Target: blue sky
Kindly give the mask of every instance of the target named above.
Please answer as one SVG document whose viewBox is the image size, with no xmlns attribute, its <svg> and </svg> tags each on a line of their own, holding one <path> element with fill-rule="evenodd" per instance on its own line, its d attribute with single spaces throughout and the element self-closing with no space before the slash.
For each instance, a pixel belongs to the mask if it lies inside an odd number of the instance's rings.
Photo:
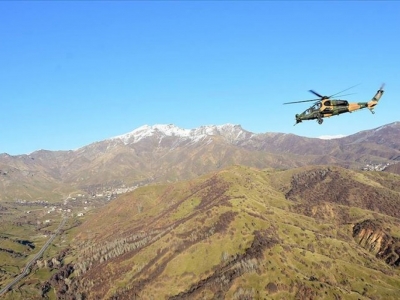
<svg viewBox="0 0 400 300">
<path fill-rule="evenodd" d="M 400 1 L 344 1 L 282 1 L 278 2 L 266 1 L 246 2 L 234 1 L 162 2 L 128 1 L 112 2 L 104 1 L 4 2 L 0 3 L 0 96 L 1 106 L 0 153 L 21 154 L 41 149 L 54 150 L 76 149 L 90 143 L 128 132 L 143 125 L 172 124 L 189 129 L 203 125 L 233 123 L 253 132 L 282 132 L 311 137 L 326 135 L 347 135 L 400 120 L 399 104 L 400 86 Z M 281 103 L 315 98 L 307 90 L 314 89 L 320 93 L 329 95 L 361 82 L 346 99 L 354 102 L 370 100 L 382 82 L 386 82 L 386 92 L 373 115 L 367 110 L 325 119 L 323 126 L 311 121 L 294 126 L 294 115 L 305 110 L 309 104 L 282 105 Z"/>
</svg>

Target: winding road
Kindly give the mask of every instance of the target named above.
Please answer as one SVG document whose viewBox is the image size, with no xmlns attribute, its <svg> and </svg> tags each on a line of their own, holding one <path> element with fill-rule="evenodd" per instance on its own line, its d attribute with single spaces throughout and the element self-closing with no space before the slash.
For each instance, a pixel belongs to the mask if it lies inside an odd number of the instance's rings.
<svg viewBox="0 0 400 300">
<path fill-rule="evenodd" d="M 64 225 L 67 219 L 66 215 L 61 222 L 55 232 L 47 241 L 43 246 L 39 252 L 31 259 L 25 267 L 23 271 L 23 272 L 13 279 L 13 281 L 8 284 L 3 288 L 0 291 L 0 296 L 4 294 L 9 290 L 13 287 L 12 286 L 19 282 L 19 281 L 30 273 L 30 268 L 35 262 L 38 259 L 42 256 L 44 252 L 50 245 L 56 237 L 60 232 L 61 229 Z"/>
</svg>

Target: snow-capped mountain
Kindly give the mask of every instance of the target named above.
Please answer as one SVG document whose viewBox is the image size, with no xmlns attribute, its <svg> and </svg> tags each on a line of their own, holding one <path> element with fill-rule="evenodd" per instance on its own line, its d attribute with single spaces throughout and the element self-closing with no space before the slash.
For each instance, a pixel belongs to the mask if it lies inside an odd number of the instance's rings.
<svg viewBox="0 0 400 300">
<path fill-rule="evenodd" d="M 114 137 L 108 140 L 120 140 L 126 145 L 133 144 L 150 137 L 155 137 L 161 140 L 165 137 L 173 137 L 180 138 L 184 140 L 190 140 L 194 142 L 202 140 L 207 137 L 212 136 L 221 136 L 231 143 L 234 143 L 249 138 L 255 134 L 245 131 L 240 125 L 229 124 L 219 125 L 209 125 L 203 126 L 193 129 L 183 129 L 171 124 L 166 125 L 164 124 L 158 124 L 153 126 L 145 125 L 140 127 L 128 133 Z"/>
</svg>

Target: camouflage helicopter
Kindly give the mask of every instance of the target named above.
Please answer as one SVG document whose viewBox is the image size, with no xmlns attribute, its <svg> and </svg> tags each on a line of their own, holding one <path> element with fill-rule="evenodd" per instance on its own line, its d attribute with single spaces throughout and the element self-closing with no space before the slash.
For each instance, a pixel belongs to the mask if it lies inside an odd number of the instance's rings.
<svg viewBox="0 0 400 300">
<path fill-rule="evenodd" d="M 384 85 L 383 83 L 373 98 L 368 102 L 362 102 L 350 103 L 346 100 L 330 99 L 335 96 L 338 97 L 346 96 L 347 95 L 336 96 L 356 86 L 353 86 L 330 96 L 324 96 L 312 90 L 308 91 L 320 98 L 319 99 L 315 99 L 291 102 L 283 103 L 284 104 L 290 104 L 308 102 L 314 101 L 315 103 L 309 108 L 302 113 L 295 115 L 296 122 L 294 125 L 300 123 L 304 120 L 312 120 L 316 119 L 319 125 L 323 123 L 323 118 L 339 115 L 344 113 L 351 112 L 365 108 L 368 108 L 373 114 L 376 112 L 372 111 L 377 104 L 384 92 Z"/>
</svg>

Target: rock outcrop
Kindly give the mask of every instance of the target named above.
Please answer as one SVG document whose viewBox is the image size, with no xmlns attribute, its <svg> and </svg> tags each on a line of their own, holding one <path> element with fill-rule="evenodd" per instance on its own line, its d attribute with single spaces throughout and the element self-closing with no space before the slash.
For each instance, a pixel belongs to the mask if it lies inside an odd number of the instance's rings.
<svg viewBox="0 0 400 300">
<path fill-rule="evenodd" d="M 392 236 L 387 232 L 383 228 L 379 221 L 373 220 L 365 220 L 353 226 L 353 236 L 358 243 L 363 247 L 372 253 L 378 258 L 384 260 L 388 264 L 392 266 L 399 267 L 400 265 L 400 239 Z"/>
</svg>

